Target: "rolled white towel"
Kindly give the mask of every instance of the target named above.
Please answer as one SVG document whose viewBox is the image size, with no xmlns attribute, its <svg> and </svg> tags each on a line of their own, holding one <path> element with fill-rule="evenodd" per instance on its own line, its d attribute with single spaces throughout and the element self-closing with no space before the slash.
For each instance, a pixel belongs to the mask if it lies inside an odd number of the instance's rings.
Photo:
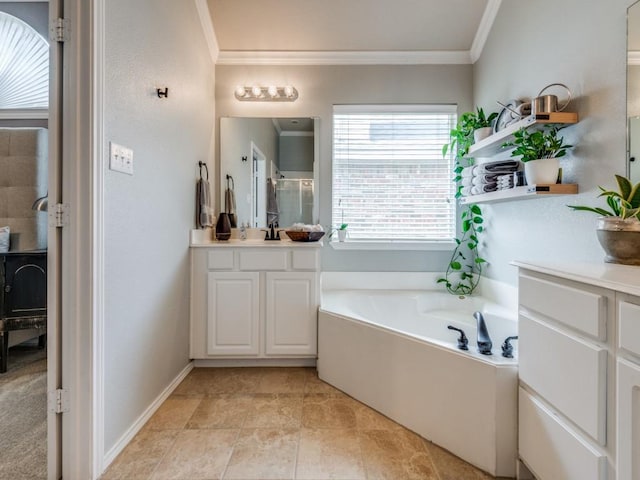
<svg viewBox="0 0 640 480">
<path fill-rule="evenodd" d="M 473 183 L 474 177 L 464 177 L 460 180 L 460 184 L 464 187 L 469 187 L 473 186 Z"/>
<path fill-rule="evenodd" d="M 495 183 L 491 184 L 487 184 L 479 185 L 472 187 L 472 194 L 475 195 L 479 194 L 492 192 L 497 190 L 497 185 L 498 184 Z"/>
<path fill-rule="evenodd" d="M 468 178 L 473 176 L 474 165 L 473 167 L 473 164 L 472 166 L 466 167 L 462 170 L 461 174 L 462 178 Z"/>
<path fill-rule="evenodd" d="M 468 186 L 469 187 L 463 187 L 460 191 L 462 196 L 469 196 L 473 195 L 472 191 L 472 187 Z"/>
</svg>

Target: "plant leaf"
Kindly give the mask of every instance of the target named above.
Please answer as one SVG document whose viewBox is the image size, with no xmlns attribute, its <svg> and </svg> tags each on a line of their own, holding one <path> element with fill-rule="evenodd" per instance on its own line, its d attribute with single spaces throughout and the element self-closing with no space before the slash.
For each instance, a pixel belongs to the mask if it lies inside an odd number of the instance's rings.
<svg viewBox="0 0 640 480">
<path fill-rule="evenodd" d="M 455 261 L 450 263 L 450 267 L 454 270 L 459 271 L 457 270 L 461 270 L 462 266 L 460 262 Z"/>
<path fill-rule="evenodd" d="M 619 189 L 620 195 L 623 199 L 627 200 L 630 196 L 631 191 L 632 189 L 632 185 L 630 181 L 626 178 L 622 176 L 616 174 L 615 176 Z"/>
</svg>

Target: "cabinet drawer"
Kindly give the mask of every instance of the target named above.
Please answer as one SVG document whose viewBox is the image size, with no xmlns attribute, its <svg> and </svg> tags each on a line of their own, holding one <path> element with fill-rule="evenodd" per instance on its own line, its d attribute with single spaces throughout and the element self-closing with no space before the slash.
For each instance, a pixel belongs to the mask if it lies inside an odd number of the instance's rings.
<svg viewBox="0 0 640 480">
<path fill-rule="evenodd" d="M 617 446 L 618 450 L 617 457 L 617 474 L 619 479 L 640 480 L 640 365 L 636 365 L 620 358 L 617 363 Z"/>
<path fill-rule="evenodd" d="M 316 251 L 302 250 L 293 250 L 292 255 L 292 268 L 295 270 L 318 270 L 318 259 Z"/>
<path fill-rule="evenodd" d="M 207 259 L 207 266 L 209 270 L 232 270 L 234 266 L 234 254 L 233 250 L 219 249 L 213 249 L 208 252 Z"/>
<path fill-rule="evenodd" d="M 527 384 L 567 417 L 595 439 L 602 445 L 606 445 L 606 386 L 607 350 L 570 336 L 555 328 L 521 314 L 519 326 L 519 373 L 521 381 Z"/>
<path fill-rule="evenodd" d="M 540 480 L 578 479 L 583 480 L 606 480 L 607 463 L 605 455 L 556 417 L 540 402 L 520 387 L 519 394 L 519 456 Z"/>
<path fill-rule="evenodd" d="M 519 278 L 519 304 L 527 308 L 533 310 L 601 341 L 606 341 L 606 296 L 570 287 L 565 285 L 536 278 L 521 274 Z"/>
<path fill-rule="evenodd" d="M 619 335 L 619 347 L 635 355 L 640 357 L 640 306 L 628 302 L 620 301 L 618 305 Z"/>
<path fill-rule="evenodd" d="M 244 271 L 251 270 L 286 270 L 287 266 L 287 257 L 288 251 L 276 250 L 272 250 L 270 251 L 243 251 L 239 252 L 239 269 Z"/>
</svg>

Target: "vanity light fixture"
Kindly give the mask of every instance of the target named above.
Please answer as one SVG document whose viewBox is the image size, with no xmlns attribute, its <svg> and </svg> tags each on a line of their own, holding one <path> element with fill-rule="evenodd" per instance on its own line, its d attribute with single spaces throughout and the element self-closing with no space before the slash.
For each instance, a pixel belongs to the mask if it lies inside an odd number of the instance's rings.
<svg viewBox="0 0 640 480">
<path fill-rule="evenodd" d="M 289 85 L 282 87 L 272 85 L 267 87 L 255 86 L 237 86 L 234 93 L 236 99 L 240 101 L 295 101 L 298 97 L 298 92 L 293 86 Z"/>
</svg>

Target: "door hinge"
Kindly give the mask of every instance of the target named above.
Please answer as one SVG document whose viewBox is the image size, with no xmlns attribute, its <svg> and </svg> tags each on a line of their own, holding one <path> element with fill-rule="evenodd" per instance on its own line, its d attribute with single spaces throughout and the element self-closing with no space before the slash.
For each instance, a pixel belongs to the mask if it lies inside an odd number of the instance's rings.
<svg viewBox="0 0 640 480">
<path fill-rule="evenodd" d="M 48 406 L 49 412 L 57 414 L 69 412 L 69 398 L 68 391 L 63 389 L 57 389 L 57 390 L 48 392 Z"/>
<path fill-rule="evenodd" d="M 69 20 L 62 18 L 59 18 L 52 20 L 50 28 L 50 40 L 58 42 L 64 42 L 69 40 L 70 35 Z"/>
<path fill-rule="evenodd" d="M 53 205 L 50 211 L 50 225 L 57 228 L 61 228 L 69 225 L 69 205 L 67 204 L 58 203 L 58 204 Z"/>
</svg>

